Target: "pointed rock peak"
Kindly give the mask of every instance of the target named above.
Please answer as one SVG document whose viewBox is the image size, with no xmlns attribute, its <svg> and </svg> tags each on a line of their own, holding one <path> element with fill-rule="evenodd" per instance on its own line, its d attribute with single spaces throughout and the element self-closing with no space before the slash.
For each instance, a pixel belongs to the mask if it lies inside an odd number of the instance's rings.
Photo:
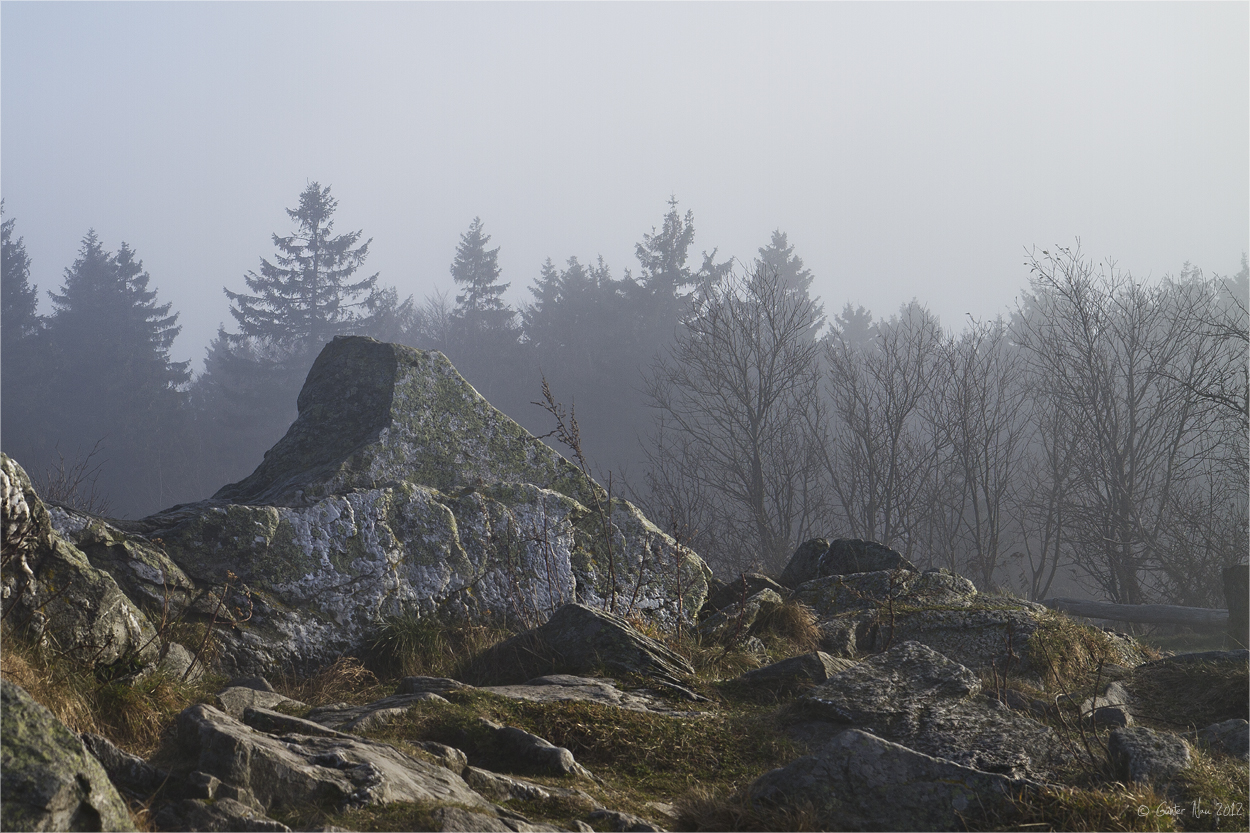
<svg viewBox="0 0 1250 833">
<path fill-rule="evenodd" d="M 249 477 L 218 490 L 213 499 L 234 503 L 300 506 L 328 495 L 405 481 L 449 492 L 503 482 L 536 484 L 588 503 L 593 485 L 576 467 L 484 400 L 441 353 L 382 343 L 368 337 L 340 336 L 328 343 L 316 360 L 298 397 L 298 418 Z"/>
</svg>

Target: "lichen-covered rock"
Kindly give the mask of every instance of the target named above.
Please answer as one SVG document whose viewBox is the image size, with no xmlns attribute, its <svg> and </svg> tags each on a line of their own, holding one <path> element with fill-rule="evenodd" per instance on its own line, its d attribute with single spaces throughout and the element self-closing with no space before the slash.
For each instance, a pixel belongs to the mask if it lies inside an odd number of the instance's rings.
<svg viewBox="0 0 1250 833">
<path fill-rule="evenodd" d="M 124 531 L 127 522 L 108 520 L 62 506 L 51 506 L 49 512 L 52 526 L 57 534 L 80 550 L 94 567 L 108 573 L 131 600 L 149 610 L 158 611 L 171 620 L 183 615 L 187 608 L 196 602 L 199 591 L 197 583 L 168 556 L 159 537 L 154 541 Z M 201 601 L 199 611 L 212 614 L 205 602 Z"/>
<path fill-rule="evenodd" d="M 904 569 L 897 569 L 848 574 L 837 574 L 811 580 L 800 585 L 795 592 L 796 598 L 812 607 L 818 615 L 831 616 L 858 610 L 890 610 L 891 605 L 900 613 L 904 608 L 927 607 L 966 608 L 974 603 L 978 593 L 972 582 L 963 577 L 944 571 L 928 571 L 921 573 Z"/>
<path fill-rule="evenodd" d="M 0 455 L 0 488 L 3 492 L 4 556 L 0 565 L 0 590 L 6 622 L 28 629 L 42 644 L 94 666 L 114 666 L 118 676 L 134 672 L 158 660 L 162 651 L 153 624 L 122 590 L 109 573 L 94 566 L 80 549 L 61 537 L 53 527 L 53 517 L 34 490 L 23 468 L 6 455 Z"/>
<path fill-rule="evenodd" d="M 135 829 L 125 805 L 102 766 L 84 747 L 83 742 L 23 689 L 7 680 L 0 679 L 0 704 L 3 716 L 0 722 L 0 828 L 7 830 L 48 831 L 130 831 Z"/>
<path fill-rule="evenodd" d="M 35 493 L 32 483 L 23 468 L 6 454 L 0 453 L 0 531 L 3 537 L 0 543 L 0 556 L 7 567 L 11 559 L 19 559 L 26 553 L 48 548 L 51 544 L 51 524 L 47 509 Z"/>
<path fill-rule="evenodd" d="M 969 768 L 939 757 L 927 755 L 854 728 L 841 733 L 815 753 L 762 775 L 749 787 L 749 800 L 760 807 L 806 809 L 815 812 L 816 830 L 965 830 L 969 819 L 1004 817 L 1013 810 L 1013 798 L 1037 787 L 1034 783 Z"/>
<path fill-rule="evenodd" d="M 377 489 L 398 481 L 416 483 L 447 493 L 485 483 L 537 483 L 589 506 L 595 486 L 577 468 L 489 404 L 461 376 L 442 354 L 378 342 L 370 338 L 339 336 L 325 346 L 312 367 L 297 401 L 299 416 L 251 476 L 223 488 L 213 497 L 227 503 L 282 506 L 307 506 L 328 495 Z"/>
<path fill-rule="evenodd" d="M 1183 739 L 1175 735 L 1159 732 L 1143 727 L 1126 727 L 1112 730 L 1108 742 L 1108 750 L 1117 775 L 1123 781 L 1162 785 L 1173 779 L 1190 763 L 1191 755 L 1189 746 Z"/>
<path fill-rule="evenodd" d="M 1016 777 L 1045 776 L 1067 761 L 1069 755 L 1052 729 L 989 698 L 978 696 L 982 687 L 977 674 L 922 644 L 907 641 L 836 674 L 799 698 L 801 714 L 837 725 L 860 728 L 922 752 L 980 770 Z"/>
<path fill-rule="evenodd" d="M 201 592 L 195 614 L 203 621 L 216 617 L 215 642 L 223 671 L 253 674 L 277 667 L 308 671 L 364 644 L 386 616 L 401 613 L 504 620 L 516 626 L 543 620 L 564 603 L 627 607 L 664 629 L 692 621 L 705 600 L 710 572 L 698 556 L 656 528 L 630 502 L 614 499 L 566 460 L 484 401 L 440 354 L 346 336 L 330 343 L 315 363 L 299 399 L 300 416 L 251 476 L 219 491 L 212 501 L 177 506 L 139 522 L 89 527 L 80 534 L 95 558 L 137 583 L 135 593 L 167 592 L 155 577 L 183 579 L 160 559 L 165 557 Z"/>
</svg>

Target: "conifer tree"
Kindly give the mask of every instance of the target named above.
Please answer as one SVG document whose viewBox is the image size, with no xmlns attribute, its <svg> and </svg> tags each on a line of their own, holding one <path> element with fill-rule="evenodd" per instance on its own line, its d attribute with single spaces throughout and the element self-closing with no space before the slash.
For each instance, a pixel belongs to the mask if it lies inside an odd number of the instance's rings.
<svg viewBox="0 0 1250 833">
<path fill-rule="evenodd" d="M 11 218 L 2 222 L 2 264 L 0 272 L 0 403 L 4 450 L 25 465 L 31 465 L 42 434 L 37 415 L 47 409 L 41 404 L 45 397 L 48 366 L 48 353 L 43 322 L 37 314 L 37 288 L 29 282 L 30 260 L 21 237 L 14 237 L 15 220 Z M 0 200 L 0 217 L 4 211 Z"/>
<path fill-rule="evenodd" d="M 11 218 L 2 222 L 2 265 L 0 269 L 0 335 L 6 348 L 13 344 L 34 334 L 40 327 L 37 311 L 37 288 L 29 282 L 30 260 L 21 237 L 13 238 L 15 220 Z M 0 200 L 0 218 L 3 214 L 3 202 Z"/>
<path fill-rule="evenodd" d="M 259 274 L 250 270 L 244 278 L 253 295 L 225 290 L 232 304 L 231 313 L 239 326 L 239 333 L 227 337 L 236 344 L 247 338 L 260 339 L 284 346 L 302 358 L 313 354 L 334 335 L 354 331 L 368 325 L 356 309 L 364 306 L 376 286 L 378 274 L 355 281 L 354 276 L 367 257 L 371 239 L 357 246 L 362 230 L 335 236 L 333 216 L 339 202 L 332 197 L 330 188 L 313 181 L 300 195 L 299 208 L 286 210 L 298 227 L 289 236 L 272 235 L 278 252 L 271 261 L 262 257 Z"/>
<path fill-rule="evenodd" d="M 456 298 L 456 313 L 465 323 L 467 329 L 471 334 L 481 330 L 494 331 L 510 331 L 514 329 L 514 312 L 508 308 L 501 296 L 511 284 L 499 282 L 501 272 L 498 262 L 499 248 L 487 249 L 491 236 L 484 233 L 481 217 L 475 217 L 466 233 L 462 235 L 450 271 L 454 281 L 464 289 Z"/>
<path fill-rule="evenodd" d="M 141 261 L 125 242 L 115 254 L 107 251 L 93 229 L 85 236 L 76 261 L 66 270 L 61 291 L 50 293 L 54 310 L 47 328 L 54 360 L 49 380 L 50 400 L 44 426 L 49 438 L 61 444 L 59 452 L 79 456 L 102 439 L 109 462 L 106 470 L 115 508 L 122 513 L 154 510 L 172 501 L 171 487 L 178 479 L 182 464 L 178 449 L 184 384 L 190 379 L 189 362 L 172 362 L 169 351 L 180 329 L 170 303 L 158 304 Z"/>
</svg>

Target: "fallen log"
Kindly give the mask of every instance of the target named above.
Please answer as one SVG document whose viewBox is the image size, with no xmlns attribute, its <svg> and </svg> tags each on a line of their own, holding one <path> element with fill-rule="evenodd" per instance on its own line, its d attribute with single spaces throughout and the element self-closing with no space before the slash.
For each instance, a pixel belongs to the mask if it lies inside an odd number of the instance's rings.
<svg viewBox="0 0 1250 833">
<path fill-rule="evenodd" d="M 1061 598 L 1052 598 L 1041 602 L 1047 607 L 1081 617 L 1157 625 L 1166 624 L 1208 629 L 1226 628 L 1229 620 L 1229 610 L 1153 604 L 1129 605 Z"/>
</svg>

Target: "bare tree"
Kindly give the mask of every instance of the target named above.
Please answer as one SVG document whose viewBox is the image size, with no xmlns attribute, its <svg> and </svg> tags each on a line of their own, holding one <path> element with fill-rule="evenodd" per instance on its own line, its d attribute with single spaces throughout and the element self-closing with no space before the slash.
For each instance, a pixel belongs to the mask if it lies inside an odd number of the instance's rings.
<svg viewBox="0 0 1250 833">
<path fill-rule="evenodd" d="M 649 452 L 648 484 L 654 498 L 673 502 L 658 515 L 678 517 L 698 530 L 704 555 L 717 565 L 738 571 L 752 564 L 779 570 L 797 542 L 816 528 L 822 510 L 816 447 L 819 443 L 817 343 L 814 335 L 823 322 L 816 304 L 803 292 L 787 288 L 773 271 L 760 267 L 748 276 L 731 275 L 701 287 L 673 347 L 651 367 L 645 387 L 660 430 Z"/>
<path fill-rule="evenodd" d="M 1019 317 L 1021 342 L 1029 351 L 1034 381 L 1073 432 L 1072 465 L 1063 511 L 1076 569 L 1095 582 L 1112 601 L 1133 604 L 1145 602 L 1168 557 L 1165 535 L 1176 516 L 1177 498 L 1195 475 L 1194 462 L 1207 455 L 1209 412 L 1182 384 L 1204 363 L 1209 349 L 1194 335 L 1184 313 L 1194 300 L 1172 283 L 1148 288 L 1110 264 L 1098 270 L 1078 250 L 1062 249 L 1031 256 L 1032 291 Z"/>
<path fill-rule="evenodd" d="M 829 442 L 823 446 L 821 460 L 832 489 L 839 503 L 840 518 L 852 535 L 895 547 L 911 558 L 922 535 L 937 458 L 936 438 L 922 412 L 933 387 L 943 335 L 937 319 L 914 301 L 887 322 L 878 322 L 865 344 L 833 337 L 826 341 L 825 357 L 828 367 L 826 385 L 829 398 Z"/>
<path fill-rule="evenodd" d="M 1017 512 L 1017 491 L 1029 427 L 1026 397 L 1024 356 L 1009 340 L 1007 324 L 1000 319 L 993 322 L 974 322 L 962 334 L 949 338 L 942 347 L 930 414 L 945 461 L 940 484 L 946 486 L 946 515 L 950 520 L 945 552 L 933 552 L 953 568 L 975 577 L 984 588 L 993 587 L 997 569 L 1004 564 L 1013 525 L 1009 521 Z"/>
</svg>

